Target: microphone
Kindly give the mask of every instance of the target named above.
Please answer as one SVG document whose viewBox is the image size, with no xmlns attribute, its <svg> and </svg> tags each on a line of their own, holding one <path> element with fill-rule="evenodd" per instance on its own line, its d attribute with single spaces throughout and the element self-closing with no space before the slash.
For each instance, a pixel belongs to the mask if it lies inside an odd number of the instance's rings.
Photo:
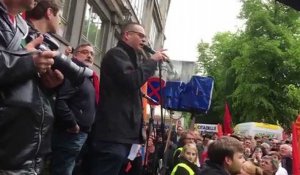
<svg viewBox="0 0 300 175">
<path fill-rule="evenodd" d="M 143 45 L 143 50 L 151 54 L 155 54 L 157 52 L 151 48 L 151 47 L 147 45 Z M 163 60 L 171 65 L 171 67 L 173 67 L 173 66 L 169 59 L 168 59 Z"/>
<path fill-rule="evenodd" d="M 156 51 L 152 49 L 152 48 L 147 45 L 144 45 L 143 47 L 144 51 L 145 51 L 151 54 L 155 54 L 156 52 Z"/>
</svg>

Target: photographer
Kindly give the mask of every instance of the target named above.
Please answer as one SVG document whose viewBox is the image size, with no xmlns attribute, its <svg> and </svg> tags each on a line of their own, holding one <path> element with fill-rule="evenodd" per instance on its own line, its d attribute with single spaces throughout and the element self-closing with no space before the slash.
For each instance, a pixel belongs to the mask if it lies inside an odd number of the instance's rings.
<svg viewBox="0 0 300 175">
<path fill-rule="evenodd" d="M 29 35 L 33 35 L 34 36 L 39 34 L 52 33 L 57 33 L 59 28 L 60 17 L 59 16 L 61 5 L 58 1 L 59 0 L 41 0 L 36 6 L 33 10 L 26 11 L 26 19 L 29 26 Z M 55 69 L 56 70 L 48 69 L 47 72 L 41 75 L 41 80 L 43 84 L 46 88 L 54 88 L 61 84 L 62 84 L 64 76 L 63 75 L 59 70 Z"/>
<path fill-rule="evenodd" d="M 32 8 L 37 4 L 34 0 L 0 0 L 0 85 L 0 170 L 0 174 L 40 174 L 42 158 L 49 149 L 48 137 L 53 121 L 53 113 L 49 101 L 45 95 L 43 90 L 44 86 L 41 82 L 40 76 L 44 76 L 45 73 L 50 70 L 54 62 L 54 58 L 58 53 L 51 51 L 37 51 L 35 48 L 43 42 L 43 37 L 41 36 L 35 39 L 24 47 L 21 46 L 22 40 L 28 32 L 28 27 L 26 23 L 18 14 Z"/>
</svg>

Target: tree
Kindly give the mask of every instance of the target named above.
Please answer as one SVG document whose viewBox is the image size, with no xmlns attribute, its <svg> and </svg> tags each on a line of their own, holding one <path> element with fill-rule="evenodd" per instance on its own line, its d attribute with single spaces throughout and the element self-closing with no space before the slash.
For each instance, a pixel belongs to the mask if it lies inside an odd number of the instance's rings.
<svg viewBox="0 0 300 175">
<path fill-rule="evenodd" d="M 224 32 L 216 34 L 211 45 L 202 41 L 198 45 L 199 58 L 198 63 L 202 72 L 215 78 L 215 87 L 212 107 L 210 115 L 222 117 L 225 100 L 231 104 L 234 123 L 250 121 L 262 121 L 272 123 L 280 122 L 283 126 L 288 127 L 297 114 L 300 107 L 300 95 L 299 80 L 298 76 L 300 72 L 300 33 L 299 12 L 295 11 L 272 0 L 243 0 L 243 5 L 239 18 L 245 21 L 245 28 L 235 33 Z"/>
</svg>

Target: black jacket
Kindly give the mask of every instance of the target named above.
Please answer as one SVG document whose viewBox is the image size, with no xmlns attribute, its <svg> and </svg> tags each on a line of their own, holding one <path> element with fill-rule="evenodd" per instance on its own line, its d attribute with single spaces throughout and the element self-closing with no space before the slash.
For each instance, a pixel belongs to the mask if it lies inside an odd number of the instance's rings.
<svg viewBox="0 0 300 175">
<path fill-rule="evenodd" d="M 0 170 L 6 170 L 33 169 L 38 170 L 40 157 L 44 154 L 49 151 L 49 133 L 53 120 L 53 113 L 48 99 L 39 83 L 39 78 L 34 65 L 32 58 L 30 54 L 25 54 L 20 45 L 21 39 L 27 32 L 27 26 L 20 16 L 17 17 L 17 28 L 14 27 L 9 20 L 5 6 L 0 1 Z M 17 31 L 20 35 L 17 41 L 16 47 L 10 47 L 15 49 L 9 49 L 9 43 L 11 42 Z M 20 53 L 19 56 L 6 51 L 12 51 L 16 53 Z"/>
<path fill-rule="evenodd" d="M 225 168 L 221 166 L 212 162 L 209 160 L 207 160 L 204 165 L 204 166 L 200 171 L 199 175 L 231 175 L 224 169 Z"/>
<path fill-rule="evenodd" d="M 130 144 L 135 143 L 141 143 L 142 139 L 141 135 L 142 117 L 142 108 L 140 88 L 147 80 L 151 76 L 153 75 L 157 65 L 155 61 L 149 59 L 139 65 L 137 61 L 137 56 L 133 48 L 132 48 L 122 41 L 119 41 L 117 47 L 113 48 L 106 53 L 101 64 L 100 82 L 100 100 L 99 107 L 97 108 L 94 132 L 94 139 L 96 140 L 119 143 L 126 143 Z"/>
<path fill-rule="evenodd" d="M 178 163 L 183 163 L 190 167 L 193 171 L 195 175 L 199 175 L 200 169 L 198 166 L 190 162 L 183 158 L 180 158 Z M 190 175 L 189 171 L 186 169 L 182 167 L 178 166 L 176 171 L 175 171 L 174 175 Z M 175 166 L 174 169 L 176 166 L 175 164 Z"/>
<path fill-rule="evenodd" d="M 95 116 L 96 102 L 95 91 L 92 80 L 93 79 L 85 77 L 84 81 L 79 85 L 74 85 L 67 79 L 65 79 L 63 84 L 60 87 L 58 91 L 56 100 L 55 105 L 55 125 L 61 129 L 65 130 L 73 127 L 77 124 L 79 125 L 81 130 L 86 132 L 90 130 L 92 125 L 94 121 Z M 79 66 L 85 66 L 75 59 L 72 60 Z"/>
</svg>

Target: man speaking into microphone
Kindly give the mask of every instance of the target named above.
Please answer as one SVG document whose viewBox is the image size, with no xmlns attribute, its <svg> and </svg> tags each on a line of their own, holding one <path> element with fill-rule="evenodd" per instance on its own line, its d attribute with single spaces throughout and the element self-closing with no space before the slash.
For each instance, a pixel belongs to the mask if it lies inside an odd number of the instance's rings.
<svg viewBox="0 0 300 175">
<path fill-rule="evenodd" d="M 91 163 L 91 175 L 117 175 L 121 171 L 133 144 L 138 144 L 142 143 L 142 126 L 143 122 L 142 111 L 141 96 L 140 88 L 154 73 L 157 66 L 157 62 L 168 59 L 167 55 L 162 51 L 157 51 L 148 59 L 138 65 L 138 52 L 141 52 L 146 42 L 146 37 L 144 28 L 139 23 L 128 23 L 123 26 L 121 30 L 121 38 L 116 47 L 109 50 L 104 56 L 101 65 L 100 82 L 100 101 L 97 110 L 95 123 L 92 140 L 93 156 Z"/>
</svg>

